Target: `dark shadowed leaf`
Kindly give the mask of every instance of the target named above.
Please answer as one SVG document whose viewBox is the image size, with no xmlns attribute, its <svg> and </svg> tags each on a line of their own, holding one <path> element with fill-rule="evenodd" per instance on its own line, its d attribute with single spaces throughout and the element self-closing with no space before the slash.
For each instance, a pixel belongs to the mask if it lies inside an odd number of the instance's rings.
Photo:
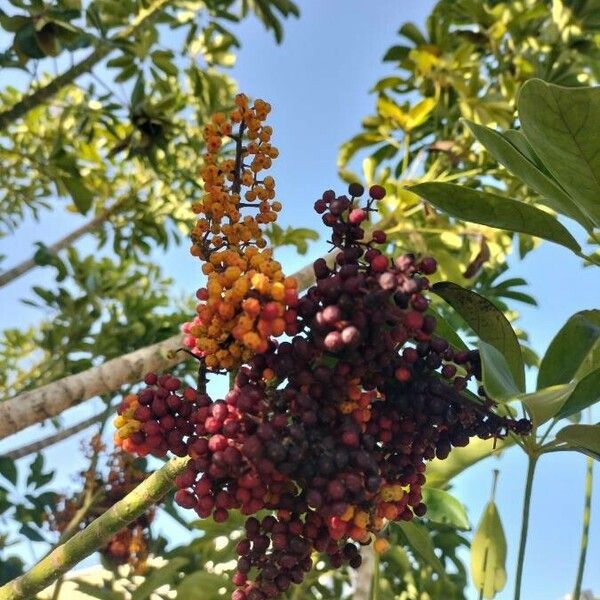
<svg viewBox="0 0 600 600">
<path fill-rule="evenodd" d="M 432 285 L 432 291 L 448 302 L 473 330 L 481 340 L 493 346 L 503 355 L 510 368 L 512 376 L 519 390 L 525 391 L 524 369 L 520 346 L 517 337 L 505 316 L 490 301 L 476 293 L 449 282 L 444 282 Z"/>
<path fill-rule="evenodd" d="M 29 525 L 23 524 L 20 528 L 19 532 L 23 535 L 28 539 L 35 542 L 44 542 L 45 540 L 44 538 L 36 529 Z"/>
<path fill-rule="evenodd" d="M 16 485 L 18 476 L 16 467 L 15 463 L 11 458 L 4 456 L 0 456 L 0 474 L 4 477 L 14 485 Z"/>
</svg>

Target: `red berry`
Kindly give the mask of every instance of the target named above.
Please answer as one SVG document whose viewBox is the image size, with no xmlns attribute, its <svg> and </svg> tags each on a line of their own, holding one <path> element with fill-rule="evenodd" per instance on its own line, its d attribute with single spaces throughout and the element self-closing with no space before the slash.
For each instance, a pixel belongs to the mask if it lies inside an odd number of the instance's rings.
<svg viewBox="0 0 600 600">
<path fill-rule="evenodd" d="M 385 197 L 386 193 L 385 188 L 379 185 L 374 185 L 370 187 L 369 192 L 370 197 L 376 200 L 380 200 Z"/>
<path fill-rule="evenodd" d="M 389 261 L 387 257 L 383 255 L 379 254 L 380 255 L 374 257 L 371 262 L 371 270 L 377 273 L 381 273 L 385 271 L 385 270 L 389 268 Z"/>
</svg>

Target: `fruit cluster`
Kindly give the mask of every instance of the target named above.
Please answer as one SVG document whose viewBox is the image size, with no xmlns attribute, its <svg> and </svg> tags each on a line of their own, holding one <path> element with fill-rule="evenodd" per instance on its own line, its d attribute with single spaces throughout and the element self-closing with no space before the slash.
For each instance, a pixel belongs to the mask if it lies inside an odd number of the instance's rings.
<svg viewBox="0 0 600 600">
<path fill-rule="evenodd" d="M 214 115 L 211 122 L 204 129 L 204 139 L 207 149 L 201 174 L 205 193 L 203 199 L 191 207 L 200 217 L 193 228 L 191 253 L 204 261 L 202 269 L 208 279 L 207 286 L 198 290 L 197 297 L 201 301 L 197 309 L 198 319 L 189 329 L 188 335 L 195 340 L 196 351 L 203 354 L 208 368 L 229 370 L 247 361 L 255 354 L 265 352 L 272 337 L 296 334 L 297 283 L 294 279 L 285 277 L 279 263 L 274 260 L 261 227 L 275 221 L 282 205 L 275 198 L 275 182 L 271 176 L 259 177 L 261 171 L 269 168 L 279 152 L 270 143 L 272 128 L 264 123 L 271 105 L 259 99 L 250 105 L 246 96 L 241 94 L 236 97 L 236 108 L 228 119 L 221 113 Z M 226 138 L 235 142 L 234 158 L 221 158 L 219 152 Z M 255 214 L 242 215 L 245 209 L 254 209 Z"/>
<path fill-rule="evenodd" d="M 145 378 L 146 387 L 137 393 L 127 395 L 118 409 L 118 415 L 113 422 L 116 430 L 114 438 L 115 444 L 127 452 L 131 452 L 143 456 L 150 454 L 160 457 L 165 456 L 169 451 L 178 456 L 186 456 L 188 452 L 185 440 L 193 433 L 194 427 L 191 420 L 199 395 L 193 388 L 186 388 L 181 391 L 181 380 L 168 374 L 159 376 L 150 372 Z"/>
<path fill-rule="evenodd" d="M 479 353 L 458 351 L 435 333 L 436 319 L 428 313 L 428 276 L 436 271 L 436 260 L 407 254 L 390 261 L 376 246 L 387 243 L 384 231 L 375 231 L 367 242 L 364 225 L 375 203 L 386 194 L 381 186 L 372 186 L 366 203 L 359 205 L 365 189 L 354 183 L 345 196 L 327 190 L 314 206 L 331 232 L 331 242 L 338 252 L 332 268 L 321 258 L 314 263 L 315 283 L 296 303 L 297 331 L 284 342 L 267 338 L 267 346 L 240 366 L 232 388 L 223 400 L 212 401 L 206 394 L 188 391 L 190 412 L 173 437 L 161 424 L 163 406 L 175 395 L 177 408 L 181 399 L 168 376 L 146 378 L 152 386 L 125 402 L 120 415 L 144 424 L 132 426 L 132 421 L 118 421 L 131 451 L 163 453 L 174 439 L 176 455 L 185 450 L 191 459 L 185 471 L 177 477 L 177 504 L 223 523 L 233 509 L 247 515 L 246 534 L 237 547 L 239 557 L 233 581 L 238 587 L 232 600 L 262 600 L 279 596 L 293 583 L 300 583 L 312 566 L 312 552 L 325 553 L 333 567 L 361 565 L 360 546 L 373 542 L 379 552 L 387 547 L 382 535 L 386 522 L 408 520 L 426 513 L 421 493 L 428 459 L 447 457 L 452 446 L 466 446 L 473 435 L 484 439 L 528 432 L 531 423 L 494 414 L 493 404 L 480 388 L 478 396 L 467 389 L 468 381 L 480 379 Z M 150 443 L 146 424 L 159 422 L 160 441 Z"/>
</svg>

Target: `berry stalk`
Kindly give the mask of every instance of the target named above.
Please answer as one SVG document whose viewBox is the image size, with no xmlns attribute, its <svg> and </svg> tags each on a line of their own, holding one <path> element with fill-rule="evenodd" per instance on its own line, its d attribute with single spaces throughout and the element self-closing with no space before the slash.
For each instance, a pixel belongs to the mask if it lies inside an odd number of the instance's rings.
<svg viewBox="0 0 600 600">
<path fill-rule="evenodd" d="M 538 458 L 537 456 L 529 456 L 525 492 L 523 504 L 522 521 L 518 556 L 517 561 L 517 569 L 515 585 L 515 593 L 514 600 L 520 600 L 521 594 L 521 585 L 523 572 L 525 553 L 528 531 L 533 481 Z"/>
</svg>

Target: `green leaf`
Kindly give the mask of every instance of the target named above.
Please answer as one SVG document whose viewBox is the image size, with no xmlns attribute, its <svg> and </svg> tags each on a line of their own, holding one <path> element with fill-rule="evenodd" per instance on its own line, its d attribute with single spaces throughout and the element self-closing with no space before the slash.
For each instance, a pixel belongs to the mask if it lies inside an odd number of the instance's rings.
<svg viewBox="0 0 600 600">
<path fill-rule="evenodd" d="M 386 52 L 382 60 L 385 62 L 399 62 L 405 60 L 408 56 L 411 48 L 404 46 L 391 46 Z"/>
<path fill-rule="evenodd" d="M 571 448 L 577 450 L 594 458 L 600 461 L 600 424 L 594 425 L 568 425 L 557 433 L 556 438 L 558 441 L 566 443 Z"/>
<path fill-rule="evenodd" d="M 179 71 L 176 65 L 172 61 L 173 56 L 172 52 L 162 51 L 156 51 L 152 53 L 152 60 L 155 65 L 165 73 L 168 75 L 176 77 Z"/>
<path fill-rule="evenodd" d="M 44 542 L 46 541 L 38 531 L 32 527 L 24 523 L 19 530 L 20 534 L 24 535 L 28 539 L 35 542 Z"/>
<path fill-rule="evenodd" d="M 494 440 L 493 439 L 483 440 L 477 438 L 473 438 L 466 447 L 453 448 L 448 458 L 443 460 L 435 459 L 429 462 L 426 469 L 427 485 L 434 487 L 441 487 L 446 485 L 456 476 L 468 468 L 482 460 L 493 455 L 497 456 L 505 449 L 513 445 L 514 441 L 510 438 Z"/>
<path fill-rule="evenodd" d="M 133 87 L 130 101 L 131 105 L 134 109 L 140 105 L 144 101 L 145 97 L 145 82 L 144 73 L 140 72 Z"/>
<path fill-rule="evenodd" d="M 439 312 L 430 308 L 427 312 L 436 319 L 436 323 L 435 334 L 445 339 L 455 348 L 462 350 L 468 350 L 468 347 L 456 331 L 456 328 L 452 327 L 448 322 Z"/>
<path fill-rule="evenodd" d="M 188 600 L 217 600 L 223 597 L 219 595 L 219 589 L 223 587 L 230 588 L 229 578 L 225 575 L 218 575 L 202 571 L 198 571 L 187 576 L 183 579 L 177 588 L 177 597 Z"/>
<path fill-rule="evenodd" d="M 535 427 L 539 426 L 556 416 L 564 406 L 567 400 L 576 388 L 577 383 L 573 381 L 566 384 L 560 384 L 541 389 L 533 393 L 521 395 L 519 399 L 526 405 L 531 416 Z"/>
<path fill-rule="evenodd" d="M 561 383 L 566 383 L 575 378 L 581 365 L 600 339 L 600 309 L 582 311 L 573 314 L 553 339 L 541 362 L 537 380 L 538 389 Z M 580 372 L 578 376 L 582 377 L 586 374 Z M 590 365 L 590 369 L 594 367 Z"/>
<path fill-rule="evenodd" d="M 4 456 L 0 456 L 0 474 L 14 485 L 16 485 L 18 476 L 17 469 L 15 463 L 11 458 Z"/>
<path fill-rule="evenodd" d="M 427 40 L 419 29 L 414 23 L 410 22 L 406 22 L 399 28 L 398 35 L 402 36 L 410 40 L 417 46 L 423 45 L 427 44 Z"/>
<path fill-rule="evenodd" d="M 553 179 L 527 140 L 522 130 L 509 129 L 499 134 L 502 139 L 508 141 L 515 149 L 519 151 L 521 155 L 534 165 L 548 177 Z M 482 126 L 468 122 L 469 126 L 480 142 L 483 143 L 482 139 L 478 136 L 472 125 L 476 128 Z M 551 182 L 556 188 L 559 185 L 553 180 Z M 564 192 L 559 189 L 563 195 L 568 198 Z M 497 159 L 498 157 L 495 152 L 492 152 Z M 516 174 L 511 168 L 510 171 Z M 485 143 L 487 149 L 491 151 Z"/>
<path fill-rule="evenodd" d="M 465 120 L 472 133 L 481 144 L 505 167 L 529 186 L 551 201 L 547 203 L 554 209 L 581 223 L 588 231 L 591 227 L 591 222 L 550 174 L 545 167 L 540 166 L 540 160 L 524 135 L 520 131 L 509 130 L 504 135 L 490 128 Z"/>
<path fill-rule="evenodd" d="M 569 88 L 547 83 L 539 79 L 531 79 L 522 86 L 518 100 L 518 109 L 522 127 L 529 142 L 538 156 L 579 208 L 596 226 L 600 225 L 600 137 L 589 133 L 600 130 L 600 88 Z"/>
<path fill-rule="evenodd" d="M 578 382 L 574 390 L 555 417 L 558 418 L 564 418 L 569 417 L 580 412 L 586 408 L 595 404 L 600 401 L 600 368 L 589 373 L 582 379 Z"/>
<path fill-rule="evenodd" d="M 479 345 L 482 367 L 483 384 L 486 391 L 492 399 L 501 402 L 510 400 L 519 395 L 520 391 L 515 382 L 508 364 L 503 355 L 493 346 L 480 340 Z"/>
<path fill-rule="evenodd" d="M 73 177 L 63 177 L 61 181 L 67 189 L 76 207 L 81 214 L 86 214 L 92 204 L 94 197 L 93 193 L 85 186 L 81 178 Z"/>
<path fill-rule="evenodd" d="M 79 578 L 71 580 L 77 585 L 77 589 L 84 594 L 102 600 L 124 600 L 125 597 L 123 593 L 112 590 L 107 588 L 107 582 L 102 586 L 93 584 Z"/>
<path fill-rule="evenodd" d="M 556 218 L 544 211 L 519 201 L 453 184 L 440 182 L 431 182 L 417 185 L 410 188 L 438 208 L 457 218 L 486 225 L 495 228 L 533 235 L 564 246 L 575 252 L 579 252 L 581 248 L 575 239 L 569 232 Z"/>
<path fill-rule="evenodd" d="M 495 503 L 491 500 L 486 506 L 480 522 L 474 535 L 471 547 L 471 572 L 476 589 L 483 592 L 483 598 L 490 599 L 504 588 L 507 579 L 505 567 L 507 548 L 506 540 L 502 524 Z"/>
<path fill-rule="evenodd" d="M 414 520 L 410 521 L 402 521 L 397 524 L 407 540 L 409 546 L 425 560 L 440 576 L 445 577 L 445 572 L 444 567 L 435 553 L 435 548 L 428 530 L 419 522 Z"/>
<path fill-rule="evenodd" d="M 378 133 L 372 133 L 366 132 L 353 137 L 348 141 L 341 145 L 338 155 L 337 164 L 339 168 L 343 168 L 360 149 L 373 145 L 383 141 L 383 137 Z"/>
<path fill-rule="evenodd" d="M 186 558 L 178 557 L 172 559 L 165 565 L 153 571 L 148 575 L 140 586 L 135 590 L 131 596 L 131 600 L 147 600 L 154 590 L 168 583 L 172 583 L 174 579 L 185 565 L 189 562 Z"/>
<path fill-rule="evenodd" d="M 29 58 L 38 59 L 46 57 L 44 51 L 39 47 L 35 29 L 32 23 L 29 23 L 15 34 L 14 43 L 16 49 Z"/>
<path fill-rule="evenodd" d="M 44 458 L 42 454 L 38 453 L 29 468 L 29 474 L 26 483 L 27 486 L 34 484 L 35 489 L 42 487 L 52 480 L 54 473 L 52 470 L 46 473 L 43 472 L 44 466 Z"/>
<path fill-rule="evenodd" d="M 469 530 L 471 526 L 469 522 L 466 510 L 463 504 L 457 500 L 454 496 L 443 490 L 428 486 L 423 487 L 423 501 L 427 507 L 427 511 L 426 515 L 429 520 L 438 523 L 451 526 L 461 530 Z"/>
<path fill-rule="evenodd" d="M 506 317 L 490 301 L 476 293 L 449 282 L 442 282 L 432 285 L 432 291 L 448 302 L 473 330 L 481 340 L 493 346 L 503 355 L 510 368 L 511 374 L 519 391 L 525 391 L 524 367 L 519 343 L 516 335 Z"/>
<path fill-rule="evenodd" d="M 0 16 L 0 25 L 5 31 L 13 33 L 17 32 L 22 28 L 29 22 L 31 21 L 31 18 L 24 15 L 14 15 L 10 16 L 3 12 Z"/>
</svg>

